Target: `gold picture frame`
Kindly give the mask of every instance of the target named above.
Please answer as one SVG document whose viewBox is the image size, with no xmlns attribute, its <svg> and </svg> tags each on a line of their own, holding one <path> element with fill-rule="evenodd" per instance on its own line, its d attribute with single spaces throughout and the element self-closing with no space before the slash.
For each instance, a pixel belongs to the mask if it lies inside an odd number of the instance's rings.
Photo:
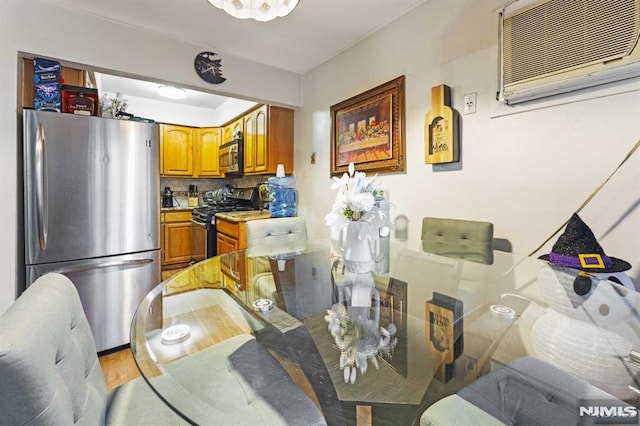
<svg viewBox="0 0 640 426">
<path fill-rule="evenodd" d="M 405 172 L 406 166 L 404 132 L 404 98 L 405 76 L 400 77 L 332 106 L 331 107 L 332 128 L 331 135 L 331 176 L 347 171 L 349 163 L 353 162 L 357 170 L 378 173 L 390 173 Z"/>
</svg>

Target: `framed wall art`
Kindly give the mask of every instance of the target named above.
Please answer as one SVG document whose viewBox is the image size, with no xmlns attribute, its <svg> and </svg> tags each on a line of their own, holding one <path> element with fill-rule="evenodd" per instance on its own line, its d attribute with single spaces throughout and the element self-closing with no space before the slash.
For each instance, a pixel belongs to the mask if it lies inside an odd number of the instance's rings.
<svg viewBox="0 0 640 426">
<path fill-rule="evenodd" d="M 405 172 L 406 166 L 404 132 L 404 86 L 405 77 L 401 76 L 386 83 L 332 106 L 331 107 L 332 126 L 331 145 L 331 176 L 345 172 L 352 161 L 356 165 L 356 170 L 377 173 Z"/>
</svg>

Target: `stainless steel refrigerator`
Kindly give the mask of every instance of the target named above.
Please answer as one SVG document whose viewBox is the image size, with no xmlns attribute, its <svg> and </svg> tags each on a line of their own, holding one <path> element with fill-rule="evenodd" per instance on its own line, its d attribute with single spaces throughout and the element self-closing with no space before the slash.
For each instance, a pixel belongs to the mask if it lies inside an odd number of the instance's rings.
<svg viewBox="0 0 640 426">
<path fill-rule="evenodd" d="M 160 199 L 158 126 L 153 124 L 25 109 L 23 118 L 25 246 L 26 281 L 28 285 L 47 272 L 61 272 L 72 280 L 78 291 L 99 352 L 128 343 L 132 318 L 136 308 L 145 295 L 160 281 L 160 226 L 159 215 Z"/>
</svg>

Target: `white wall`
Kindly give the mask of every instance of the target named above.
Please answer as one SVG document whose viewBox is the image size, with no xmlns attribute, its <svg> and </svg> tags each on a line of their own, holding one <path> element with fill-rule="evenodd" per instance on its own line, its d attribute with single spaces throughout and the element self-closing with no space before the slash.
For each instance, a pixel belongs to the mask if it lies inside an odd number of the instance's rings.
<svg viewBox="0 0 640 426">
<path fill-rule="evenodd" d="M 303 77 L 304 107 L 296 112 L 296 178 L 301 198 L 300 214 L 306 216 L 311 238 L 328 238 L 324 217 L 333 201 L 334 193 L 329 188 L 330 106 L 403 74 L 406 78 L 406 124 L 407 174 L 382 175 L 395 207 L 391 214 L 406 214 L 410 220 L 410 247 L 418 248 L 421 217 L 428 215 L 488 220 L 495 224 L 495 236 L 511 240 L 515 252 L 528 253 L 563 223 L 597 185 L 609 175 L 640 136 L 640 92 L 634 91 L 494 118 L 490 118 L 499 108 L 494 104 L 496 36 L 493 30 L 493 12 L 507 0 L 431 0 Z M 20 235 L 16 235 L 18 184 L 17 127 L 16 123 L 17 51 L 24 51 L 195 88 L 211 89 L 192 72 L 193 56 L 208 47 L 191 45 L 128 27 L 80 15 L 34 0 L 0 0 L 0 136 L 0 168 L 3 179 L 0 195 L 5 204 L 0 211 L 1 234 L 0 269 L 5 273 L 0 284 L 0 313 L 14 300 Z M 640 266 L 639 208 L 640 154 L 635 155 L 580 214 L 591 227 L 608 254 L 628 260 L 634 266 L 630 274 L 638 278 Z M 478 113 L 462 116 L 462 162 L 451 166 L 424 165 L 423 117 L 430 108 L 430 87 L 443 83 L 453 87 L 454 106 L 460 110 L 464 93 L 478 92 Z M 227 82 L 224 94 L 294 106 L 301 105 L 300 77 L 231 57 L 223 57 Z M 318 152 L 316 165 L 308 164 L 312 152 Z M 76 36 L 64 29 L 74 23 Z M 549 245 L 539 252 L 548 253 Z M 627 85 L 617 85 L 622 92 Z"/>
<path fill-rule="evenodd" d="M 193 70 L 193 58 L 202 51 L 216 49 L 161 37 L 156 34 L 64 9 L 36 0 L 0 0 L 0 110 L 0 168 L 3 180 L 0 189 L 0 198 L 5 203 L 0 211 L 3 243 L 0 247 L 0 268 L 3 272 L 3 278 L 0 282 L 0 314 L 15 300 L 18 273 L 21 236 L 17 234 L 18 219 L 23 214 L 18 209 L 19 163 L 17 138 L 19 134 L 16 123 L 18 52 L 26 52 L 91 66 L 100 69 L 160 82 L 173 83 L 185 88 L 211 90 L 211 86 L 199 78 Z M 301 102 L 301 76 L 228 55 L 221 55 L 226 83 L 216 86 L 220 94 L 247 99 L 264 100 L 284 105 L 299 106 Z"/>
<path fill-rule="evenodd" d="M 406 214 L 409 218 L 409 248 L 418 248 L 422 216 L 438 216 L 492 221 L 496 237 L 510 239 L 514 252 L 527 254 L 532 251 L 559 227 L 618 165 L 640 136 L 640 85 L 637 80 L 589 92 L 592 99 L 553 106 L 557 101 L 545 101 L 537 104 L 538 109 L 491 118 L 503 109 L 495 103 L 497 38 L 494 11 L 509 2 L 505 0 L 430 0 L 345 52 L 303 76 L 304 107 L 296 113 L 296 174 L 301 200 L 299 213 L 307 218 L 310 238 L 325 238 L 329 236 L 324 220 L 336 194 L 329 190 L 331 106 L 401 75 L 406 75 L 406 135 L 407 173 L 378 177 L 390 191 L 391 202 L 396 206 L 391 215 Z M 581 216 L 594 232 L 607 254 L 627 260 L 634 266 L 629 275 L 640 276 L 640 156 L 639 151 L 582 211 Z M 462 116 L 462 160 L 459 164 L 435 166 L 424 164 L 424 116 L 431 109 L 430 87 L 443 83 L 452 87 L 454 108 L 461 110 L 463 94 L 474 92 L 478 94 L 478 113 Z M 556 237 L 536 254 L 548 253 Z M 310 165 L 311 152 L 317 152 L 317 164 Z M 630 92 L 601 97 L 612 91 Z"/>
</svg>

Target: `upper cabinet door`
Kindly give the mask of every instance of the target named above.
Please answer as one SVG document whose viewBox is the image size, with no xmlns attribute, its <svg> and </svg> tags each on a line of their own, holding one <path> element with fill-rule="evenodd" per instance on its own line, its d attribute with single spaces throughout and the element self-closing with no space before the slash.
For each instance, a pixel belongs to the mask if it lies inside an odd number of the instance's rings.
<svg viewBox="0 0 640 426">
<path fill-rule="evenodd" d="M 283 164 L 285 168 L 285 173 L 289 174 L 293 173 L 293 152 L 294 110 L 265 105 L 263 105 L 245 114 L 245 164 L 244 173 L 249 175 L 253 174 L 258 175 L 276 174 L 277 164 Z"/>
<path fill-rule="evenodd" d="M 253 149 L 254 155 L 254 172 L 265 172 L 269 171 L 267 139 L 267 107 L 266 105 L 252 113 L 255 123 L 254 145 Z M 275 143 L 276 141 L 271 142 Z"/>
<path fill-rule="evenodd" d="M 244 119 L 244 173 L 251 173 L 255 171 L 255 151 L 256 129 L 256 122 L 254 113 L 247 114 Z"/>
<path fill-rule="evenodd" d="M 194 174 L 193 163 L 193 151 L 194 129 L 189 127 L 160 124 L 160 131 L 161 153 L 161 174 L 167 176 L 191 176 Z"/>
<path fill-rule="evenodd" d="M 222 176 L 219 169 L 219 147 L 221 143 L 222 131 L 219 127 L 213 127 L 209 128 L 202 128 L 198 129 L 195 147 L 194 163 L 195 161 L 194 170 L 196 176 L 218 177 Z"/>
<path fill-rule="evenodd" d="M 244 132 L 244 121 L 242 117 L 225 126 L 222 130 L 222 144 L 233 141 L 233 135 L 238 131 Z"/>
</svg>

